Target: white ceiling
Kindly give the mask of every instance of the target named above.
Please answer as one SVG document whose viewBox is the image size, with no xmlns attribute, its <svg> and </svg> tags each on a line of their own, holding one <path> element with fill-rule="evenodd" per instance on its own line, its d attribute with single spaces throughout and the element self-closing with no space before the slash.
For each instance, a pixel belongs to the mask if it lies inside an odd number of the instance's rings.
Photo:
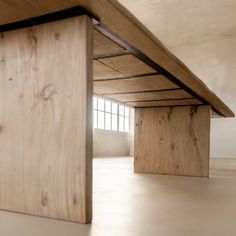
<svg viewBox="0 0 236 236">
<path fill-rule="evenodd" d="M 236 0 L 145 0 L 118 0 L 132 13 L 171 51 L 178 57 L 198 76 L 232 108 L 236 111 L 236 20 Z"/>
</svg>

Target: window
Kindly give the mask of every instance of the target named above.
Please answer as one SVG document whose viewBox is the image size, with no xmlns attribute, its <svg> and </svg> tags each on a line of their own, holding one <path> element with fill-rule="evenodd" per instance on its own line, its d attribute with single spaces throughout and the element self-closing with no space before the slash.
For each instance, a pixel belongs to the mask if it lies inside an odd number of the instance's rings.
<svg viewBox="0 0 236 236">
<path fill-rule="evenodd" d="M 130 132 L 131 118 L 130 120 L 131 114 L 131 108 L 127 106 L 123 105 L 100 98 L 94 96 L 93 101 L 93 106 L 94 128 L 102 129 L 120 132 L 124 132 L 128 133 Z"/>
</svg>

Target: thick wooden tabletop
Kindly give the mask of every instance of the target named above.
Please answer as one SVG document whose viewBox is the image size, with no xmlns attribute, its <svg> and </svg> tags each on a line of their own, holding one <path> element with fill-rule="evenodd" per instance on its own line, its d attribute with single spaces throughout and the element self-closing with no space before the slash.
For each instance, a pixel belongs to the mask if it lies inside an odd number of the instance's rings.
<svg viewBox="0 0 236 236">
<path fill-rule="evenodd" d="M 94 90 L 95 94 L 104 96 L 127 104 L 136 107 L 172 106 L 177 105 L 202 105 L 207 104 L 212 106 L 212 110 L 219 115 L 225 117 L 234 117 L 234 113 L 197 77 L 179 60 L 165 48 L 157 38 L 151 33 L 129 12 L 119 3 L 115 0 L 48 0 L 44 1 L 40 0 L 29 1 L 23 0 L 0 0 L 0 27 L 12 23 L 78 6 L 82 7 L 97 19 L 99 23 L 94 26 Z"/>
</svg>

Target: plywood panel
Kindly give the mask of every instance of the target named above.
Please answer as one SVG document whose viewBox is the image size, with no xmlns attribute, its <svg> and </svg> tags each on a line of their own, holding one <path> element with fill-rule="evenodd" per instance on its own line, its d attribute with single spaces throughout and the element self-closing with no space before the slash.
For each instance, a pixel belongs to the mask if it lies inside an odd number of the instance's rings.
<svg viewBox="0 0 236 236">
<path fill-rule="evenodd" d="M 155 73 L 156 71 L 134 56 L 130 54 L 131 55 L 125 55 L 109 58 L 100 59 L 99 61 L 120 72 L 127 76 L 131 76 L 150 73 Z"/>
<path fill-rule="evenodd" d="M 106 97 L 117 100 L 118 101 L 124 102 L 143 101 L 151 100 L 151 101 L 155 100 L 174 99 L 187 98 L 191 98 L 193 97 L 183 90 L 179 89 L 177 90 L 164 91 L 154 92 L 146 92 L 136 93 L 118 94 L 106 95 Z"/>
<path fill-rule="evenodd" d="M 194 98 L 189 98 L 191 99 L 184 99 L 168 100 L 156 101 L 138 102 L 131 102 L 126 104 L 135 107 L 151 107 L 168 106 L 177 106 L 194 105 L 198 105 L 203 104 L 200 101 Z"/>
<path fill-rule="evenodd" d="M 135 108 L 135 144 L 134 151 L 135 161 L 134 166 L 136 172 L 167 174 L 176 175 L 199 176 L 209 177 L 209 150 L 210 128 L 210 106 L 202 106 L 194 107 L 188 106 L 190 107 L 158 108 Z"/>
<path fill-rule="evenodd" d="M 91 221 L 92 185 L 92 95 L 92 20 L 86 16 L 82 16 L 25 29 L 4 33 L 0 39 L 0 55 L 1 59 L 0 68 L 0 148 L 0 208 L 8 210 L 58 219 L 85 223 Z"/>
<path fill-rule="evenodd" d="M 173 83 L 162 75 L 149 75 L 151 76 L 146 76 L 130 78 L 125 79 L 125 78 L 121 79 L 102 81 L 94 81 L 94 92 L 97 94 L 120 93 L 125 93 L 139 91 L 145 91 L 158 90 L 169 89 L 178 88 L 178 86 Z"/>
<path fill-rule="evenodd" d="M 105 65 L 97 60 L 94 60 L 93 63 L 94 70 L 93 77 L 94 80 L 106 79 L 117 78 L 121 78 L 125 76 L 124 74 L 120 73 L 120 72 L 113 69 L 106 65 Z"/>
<path fill-rule="evenodd" d="M 117 55 L 124 53 L 126 53 L 126 50 L 119 46 L 115 43 L 100 33 L 98 31 L 94 30 L 94 34 L 93 47 L 94 48 L 93 55 L 94 58 L 104 57 L 108 56 Z"/>
</svg>

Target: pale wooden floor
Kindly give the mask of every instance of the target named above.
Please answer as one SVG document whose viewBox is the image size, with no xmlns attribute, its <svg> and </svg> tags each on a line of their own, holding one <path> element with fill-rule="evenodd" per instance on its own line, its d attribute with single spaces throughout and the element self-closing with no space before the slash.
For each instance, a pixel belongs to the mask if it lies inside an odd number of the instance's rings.
<svg viewBox="0 0 236 236">
<path fill-rule="evenodd" d="M 99 158 L 94 160 L 94 222 L 90 225 L 85 225 L 69 223 L 24 215 L 0 211 L 0 235 L 5 236 L 121 236 L 212 236 L 236 236 L 236 160 L 220 160 L 212 162 L 211 179 L 201 178 L 181 177 L 140 174 L 134 174 L 132 170 L 132 158 Z"/>
</svg>

